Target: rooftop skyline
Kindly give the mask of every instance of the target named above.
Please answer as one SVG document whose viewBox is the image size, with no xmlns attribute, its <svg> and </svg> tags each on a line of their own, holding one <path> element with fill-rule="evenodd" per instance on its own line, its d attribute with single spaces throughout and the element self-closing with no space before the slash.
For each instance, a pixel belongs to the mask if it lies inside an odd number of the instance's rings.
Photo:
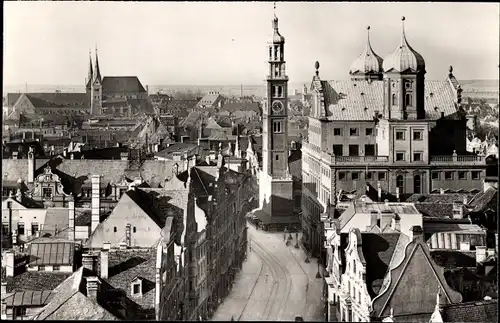
<svg viewBox="0 0 500 323">
<path fill-rule="evenodd" d="M 143 84 L 173 85 L 178 84 L 207 85 L 212 84 L 261 84 L 267 73 L 267 44 L 272 34 L 273 3 L 267 2 L 232 3 L 228 2 L 181 3 L 89 2 L 6 2 L 4 6 L 4 84 L 83 84 L 87 75 L 90 49 L 94 60 L 97 45 L 102 76 L 138 76 Z M 499 4 L 480 3 L 277 3 L 276 13 L 279 19 L 280 33 L 286 38 L 285 53 L 288 74 L 292 82 L 308 82 L 314 74 L 314 61 L 320 61 L 320 76 L 325 79 L 347 79 L 350 66 L 366 46 L 366 26 L 370 26 L 370 40 L 375 53 L 384 58 L 395 50 L 401 38 L 401 16 L 406 16 L 405 31 L 409 44 L 425 58 L 428 79 L 445 79 L 451 64 L 455 74 L 459 79 L 499 79 Z"/>
</svg>

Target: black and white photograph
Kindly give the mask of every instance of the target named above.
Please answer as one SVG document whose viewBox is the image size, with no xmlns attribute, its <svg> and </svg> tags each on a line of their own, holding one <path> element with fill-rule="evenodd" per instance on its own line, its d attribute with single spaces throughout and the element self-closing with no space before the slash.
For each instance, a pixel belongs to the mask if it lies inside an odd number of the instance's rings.
<svg viewBox="0 0 500 323">
<path fill-rule="evenodd" d="M 500 33 L 500 3 L 491 2 L 371 2 L 159 1 L 3 1 L 2 216 L 1 247 L 1 320 L 247 321 L 451 323 L 498 322 L 498 216 Z"/>
</svg>

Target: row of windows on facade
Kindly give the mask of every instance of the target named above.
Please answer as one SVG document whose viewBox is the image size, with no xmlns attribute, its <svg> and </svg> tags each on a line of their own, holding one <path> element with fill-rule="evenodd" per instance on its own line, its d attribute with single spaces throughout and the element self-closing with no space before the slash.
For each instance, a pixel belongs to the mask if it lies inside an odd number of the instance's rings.
<svg viewBox="0 0 500 323">
<path fill-rule="evenodd" d="M 283 92 L 283 88 L 280 84 L 280 86 L 272 86 L 272 97 L 276 98 L 276 97 L 280 98 L 283 97 L 284 93 Z"/>
<path fill-rule="evenodd" d="M 272 126 L 273 124 L 273 133 L 282 133 L 283 131 L 282 122 L 280 121 L 273 121 Z"/>
<path fill-rule="evenodd" d="M 451 180 L 455 179 L 455 173 L 458 174 L 457 178 L 461 180 L 469 180 L 467 179 L 478 180 L 481 178 L 481 171 L 432 171 L 431 176 L 432 180 L 439 180 L 443 179 L 447 180 Z M 338 180 L 361 180 L 361 174 L 365 172 L 365 180 L 372 180 L 385 181 L 387 178 L 386 172 L 369 172 L 353 171 L 355 172 L 340 171 L 338 174 Z M 402 174 L 398 176 L 398 179 L 400 176 L 402 181 Z M 468 174 L 471 173 L 470 179 L 469 177 Z"/>
<path fill-rule="evenodd" d="M 422 140 L 423 140 L 423 130 L 413 130 L 413 140 L 417 141 Z M 396 140 L 406 140 L 406 136 L 405 135 L 406 131 L 404 130 L 397 130 L 395 136 Z M 349 131 L 349 136 L 359 136 L 359 129 L 357 128 L 350 128 Z M 334 131 L 334 136 L 343 136 L 343 129 L 341 128 L 334 128 L 333 133 Z M 365 135 L 368 136 L 373 136 L 374 132 L 374 128 L 365 128 Z M 375 131 L 375 135 L 378 135 L 378 131 L 376 129 Z"/>
<path fill-rule="evenodd" d="M 25 224 L 21 222 L 17 222 L 17 234 L 20 235 L 24 235 L 27 233 L 25 229 Z M 11 233 L 10 228 L 8 223 L 2 223 L 2 235 L 7 236 Z M 31 235 L 36 235 L 36 233 L 40 232 L 40 226 L 38 223 L 34 222 L 31 225 Z"/>
</svg>

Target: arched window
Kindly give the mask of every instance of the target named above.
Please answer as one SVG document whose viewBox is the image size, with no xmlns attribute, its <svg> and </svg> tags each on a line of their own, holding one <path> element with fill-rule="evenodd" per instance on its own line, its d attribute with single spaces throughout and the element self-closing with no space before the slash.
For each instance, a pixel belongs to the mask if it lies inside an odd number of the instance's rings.
<svg viewBox="0 0 500 323">
<path fill-rule="evenodd" d="M 415 175 L 414 178 L 414 194 L 421 194 L 421 176 L 419 175 Z"/>
<path fill-rule="evenodd" d="M 404 186 L 404 182 L 403 175 L 398 175 L 396 179 L 396 187 L 399 188 L 399 192 L 402 193 L 403 193 Z"/>
<path fill-rule="evenodd" d="M 272 60 L 272 48 L 270 45 L 269 50 L 269 59 Z"/>
<path fill-rule="evenodd" d="M 278 97 L 282 97 L 283 93 L 282 94 L 283 90 L 282 86 L 278 86 Z"/>
<path fill-rule="evenodd" d="M 115 234 L 117 231 L 117 227 L 115 225 L 114 230 Z"/>
<path fill-rule="evenodd" d="M 408 93 L 405 96 L 405 106 L 412 106 L 412 95 Z"/>
<path fill-rule="evenodd" d="M 272 97 L 276 97 L 276 93 L 277 91 L 276 90 L 276 86 L 272 86 Z"/>
<path fill-rule="evenodd" d="M 392 105 L 397 105 L 397 98 L 396 94 L 392 94 Z"/>
</svg>

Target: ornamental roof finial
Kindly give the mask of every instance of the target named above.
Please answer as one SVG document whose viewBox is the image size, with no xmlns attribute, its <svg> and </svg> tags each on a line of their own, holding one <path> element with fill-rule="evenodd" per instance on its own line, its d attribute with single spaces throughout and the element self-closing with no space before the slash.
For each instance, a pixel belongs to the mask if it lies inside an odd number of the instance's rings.
<svg viewBox="0 0 500 323">
<path fill-rule="evenodd" d="M 318 61 L 315 62 L 316 76 L 319 76 L 319 69 L 320 65 Z"/>
</svg>

